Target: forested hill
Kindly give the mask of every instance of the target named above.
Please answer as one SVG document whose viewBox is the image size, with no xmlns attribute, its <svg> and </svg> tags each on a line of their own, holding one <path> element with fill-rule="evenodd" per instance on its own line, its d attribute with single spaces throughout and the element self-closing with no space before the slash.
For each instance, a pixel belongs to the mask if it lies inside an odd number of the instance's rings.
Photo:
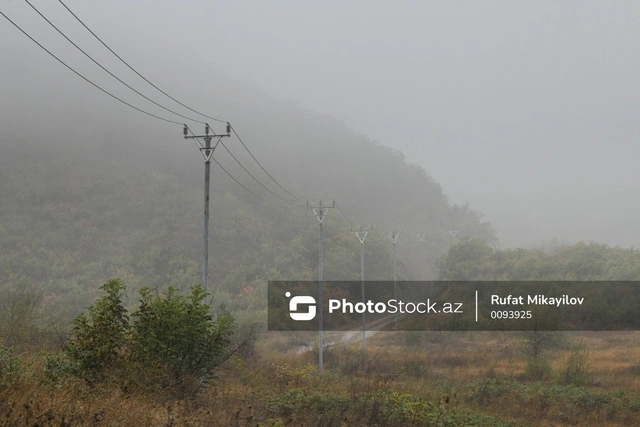
<svg viewBox="0 0 640 427">
<path fill-rule="evenodd" d="M 76 308 L 86 304 L 103 281 L 118 276 L 133 290 L 145 285 L 161 288 L 171 285 L 181 288 L 200 282 L 202 215 L 203 161 L 192 142 L 182 139 L 182 130 L 123 112 L 99 94 L 89 93 L 78 99 L 61 99 L 56 108 L 45 103 L 38 112 L 46 118 L 29 127 L 27 118 L 11 121 L 5 116 L 0 144 L 0 287 L 9 288 L 31 285 L 44 292 L 50 304 Z M 390 241 L 381 236 L 383 229 L 405 229 L 403 239 L 412 237 L 410 231 L 427 230 L 426 245 L 410 241 L 399 244 L 400 277 L 410 279 L 426 273 L 434 278 L 435 259 L 456 240 L 447 232 L 460 229 L 459 237 L 471 235 L 491 241 L 495 231 L 467 206 L 451 206 L 439 185 L 420 167 L 409 163 L 401 153 L 352 132 L 341 122 L 256 93 L 246 92 L 228 107 L 240 120 L 233 125 L 250 149 L 277 181 L 302 200 L 336 200 L 353 225 L 375 226 L 366 245 L 367 279 L 392 278 Z M 246 304 L 260 304 L 261 294 L 254 293 L 270 279 L 315 279 L 317 270 L 318 240 L 317 221 L 304 205 L 282 207 L 262 202 L 234 183 L 213 163 L 212 171 L 210 284 L 232 303 L 241 294 Z M 326 236 L 324 273 L 326 279 L 358 279 L 359 271 L 358 239 L 348 230 L 350 224 L 335 209 L 325 221 Z M 224 143 L 261 182 L 292 204 L 297 202 L 272 183 L 252 160 L 235 137 L 224 139 Z M 283 203 L 254 182 L 220 146 L 214 155 L 226 169 L 253 192 L 275 203 Z M 418 267 L 426 255 L 427 272 Z M 54 86 L 46 97 L 58 95 Z M 21 111 L 17 104 L 14 116 Z"/>
<path fill-rule="evenodd" d="M 640 250 L 632 248 L 611 247 L 593 242 L 587 244 L 582 242 L 569 246 L 559 246 L 550 251 L 539 249 L 516 249 L 500 250 L 476 239 L 465 239 L 450 247 L 449 251 L 441 257 L 439 264 L 439 280 L 472 280 L 545 281 L 636 281 L 640 279 Z"/>
</svg>

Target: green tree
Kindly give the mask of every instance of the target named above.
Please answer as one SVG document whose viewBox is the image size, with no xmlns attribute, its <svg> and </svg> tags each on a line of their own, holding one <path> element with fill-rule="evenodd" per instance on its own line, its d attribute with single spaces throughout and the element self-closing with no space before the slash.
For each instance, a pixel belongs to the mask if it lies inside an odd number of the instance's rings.
<svg viewBox="0 0 640 427">
<path fill-rule="evenodd" d="M 494 256 L 494 251 L 484 241 L 477 239 L 466 239 L 450 247 L 452 248 L 441 258 L 439 263 L 440 275 L 439 280 L 480 280 L 490 278 L 485 276 L 491 275 L 491 267 L 487 272 L 487 266 L 491 264 Z"/>
<path fill-rule="evenodd" d="M 166 293 L 154 296 L 150 288 L 143 288 L 140 292 L 140 305 L 137 311 L 131 316 L 135 319 L 132 326 L 131 343 L 131 359 L 141 369 L 145 370 L 152 381 L 164 386 L 189 376 L 211 377 L 215 368 L 225 359 L 232 335 L 235 329 L 233 317 L 222 311 L 215 321 L 210 312 L 210 307 L 203 301 L 210 295 L 199 285 L 191 288 L 191 294 L 186 297 L 178 295 L 175 288 L 170 287 Z"/>
<path fill-rule="evenodd" d="M 120 367 L 127 350 L 127 333 L 129 329 L 127 310 L 123 305 L 123 299 L 125 286 L 120 279 L 112 279 L 100 287 L 108 294 L 99 299 L 96 303 L 88 308 L 88 314 L 82 313 L 74 319 L 74 328 L 71 338 L 65 347 L 65 351 L 74 363 L 74 371 L 79 375 L 90 381 L 101 379 L 111 370 Z"/>
<path fill-rule="evenodd" d="M 100 288 L 108 293 L 87 309 L 89 314 L 82 313 L 74 321 L 75 327 L 70 340 L 64 349 L 70 361 L 72 372 L 92 382 L 110 378 L 121 382 L 127 389 L 132 383 L 146 387 L 165 387 L 178 383 L 189 384 L 188 379 L 199 379 L 198 383 L 213 377 L 215 368 L 238 350 L 246 346 L 248 342 L 243 342 L 231 347 L 231 339 L 236 330 L 234 318 L 222 309 L 215 320 L 211 314 L 210 306 L 203 301 L 210 295 L 200 286 L 192 286 L 190 295 L 185 297 L 178 294 L 175 288 L 170 287 L 166 293 L 155 294 L 148 288 L 140 289 L 140 306 L 132 315 L 133 321 L 130 325 L 127 309 L 123 305 L 124 285 L 120 279 L 112 279 Z"/>
</svg>

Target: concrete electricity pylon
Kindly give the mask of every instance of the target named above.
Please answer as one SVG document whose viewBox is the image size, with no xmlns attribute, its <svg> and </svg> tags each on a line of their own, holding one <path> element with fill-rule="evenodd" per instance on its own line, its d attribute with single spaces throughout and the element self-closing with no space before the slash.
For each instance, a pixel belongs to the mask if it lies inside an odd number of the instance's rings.
<svg viewBox="0 0 640 427">
<path fill-rule="evenodd" d="M 421 265 L 421 278 L 420 278 L 422 282 L 421 287 L 421 294 L 422 300 L 425 300 L 425 288 L 424 283 L 426 280 L 426 248 L 424 244 L 427 232 L 425 231 L 420 231 L 415 234 L 415 237 L 420 241 L 422 248 L 422 259 L 420 263 Z"/>
<path fill-rule="evenodd" d="M 311 205 L 307 200 L 306 204 L 307 208 L 312 210 L 312 211 L 318 220 L 320 232 L 319 243 L 319 276 L 318 283 L 319 305 L 318 309 L 319 315 L 319 335 L 318 339 L 319 359 L 319 372 L 322 372 L 323 368 L 323 290 L 323 221 L 328 211 L 328 209 L 335 208 L 335 200 L 333 200 L 331 206 L 324 206 L 321 199 L 316 206 Z"/>
<path fill-rule="evenodd" d="M 394 299 L 398 300 L 397 299 L 397 282 L 396 261 L 396 243 L 398 238 L 402 233 L 402 229 L 398 234 L 394 229 L 388 235 L 392 242 L 393 248 L 393 270 L 394 292 Z M 397 330 L 398 324 L 398 314 L 396 311 L 395 318 L 395 325 Z"/>
<path fill-rule="evenodd" d="M 210 172 L 210 164 L 214 151 L 222 137 L 230 137 L 230 124 L 227 123 L 226 128 L 227 134 L 216 135 L 215 133 L 210 134 L 210 129 L 208 124 L 205 125 L 205 135 L 194 135 L 186 125 L 184 127 L 184 139 L 194 139 L 195 142 L 204 158 L 205 164 L 204 203 L 204 222 L 203 255 L 202 278 L 203 289 L 208 290 L 208 245 L 209 223 L 209 202 Z M 212 148 L 211 143 L 213 138 L 216 138 L 216 144 Z M 205 143 L 204 145 L 200 142 L 199 138 L 204 139 Z"/>
<path fill-rule="evenodd" d="M 354 231 L 360 243 L 361 267 L 361 283 L 362 303 L 366 305 L 365 296 L 365 289 L 364 266 L 364 243 L 366 238 L 368 234 L 373 229 L 371 225 L 368 230 L 363 230 L 362 226 L 360 226 L 360 231 Z M 362 316 L 363 345 L 363 351 L 366 351 L 366 318 L 365 311 L 363 311 Z"/>
</svg>

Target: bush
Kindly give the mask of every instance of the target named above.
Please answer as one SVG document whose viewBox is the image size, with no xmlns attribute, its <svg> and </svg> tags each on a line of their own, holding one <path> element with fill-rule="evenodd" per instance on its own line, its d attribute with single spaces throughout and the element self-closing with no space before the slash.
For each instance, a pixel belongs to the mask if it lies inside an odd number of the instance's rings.
<svg viewBox="0 0 640 427">
<path fill-rule="evenodd" d="M 13 356 L 14 349 L 9 347 L 0 347 L 0 386 L 11 382 L 22 373 L 23 369 L 22 360 L 17 356 Z"/>
<path fill-rule="evenodd" d="M 88 315 L 83 313 L 74 320 L 75 327 L 69 342 L 64 348 L 73 373 L 91 382 L 100 381 L 110 378 L 123 381 L 126 389 L 133 385 L 166 387 L 176 383 L 190 384 L 187 379 L 196 379 L 198 384 L 213 377 L 214 369 L 240 348 L 230 349 L 230 338 L 236 329 L 233 317 L 221 310 L 216 321 L 210 313 L 210 307 L 202 301 L 209 295 L 201 286 L 192 287 L 189 297 L 178 296 L 176 288 L 171 288 L 165 293 L 153 295 L 149 288 L 143 288 L 140 292 L 140 306 L 132 315 L 134 321 L 130 325 L 128 313 L 122 302 L 125 286 L 118 278 L 104 284 L 101 288 L 108 294 L 88 308 Z M 50 359 L 52 374 L 64 368 L 64 363 L 58 364 L 58 360 Z"/>
<path fill-rule="evenodd" d="M 65 352 L 74 363 L 74 372 L 88 381 L 95 381 L 103 379 L 106 373 L 122 367 L 127 347 L 127 333 L 129 328 L 127 311 L 122 302 L 125 287 L 121 280 L 114 278 L 100 287 L 108 294 L 102 297 L 93 305 L 88 308 L 88 317 L 84 312 L 76 317 L 73 322 L 75 326 L 71 338 L 64 348 Z"/>
<path fill-rule="evenodd" d="M 563 334 L 555 331 L 559 330 L 560 322 L 560 316 L 557 312 L 547 307 L 537 307 L 532 310 L 532 319 L 525 319 L 523 324 L 525 330 L 522 334 L 521 348 L 528 357 L 537 358 L 545 353 L 548 349 L 561 346 L 565 338 Z"/>
<path fill-rule="evenodd" d="M 532 380 L 544 380 L 549 378 L 552 374 L 552 368 L 550 363 L 547 358 L 542 356 L 536 357 L 530 357 L 527 362 L 525 370 L 525 378 Z"/>
<path fill-rule="evenodd" d="M 564 384 L 572 384 L 578 386 L 586 385 L 588 381 L 590 365 L 588 361 L 588 357 L 589 353 L 586 349 L 583 341 L 579 341 L 581 342 L 573 345 L 562 373 L 562 380 Z"/>
<path fill-rule="evenodd" d="M 60 380 L 66 377 L 73 372 L 73 364 L 67 355 L 63 353 L 61 354 L 53 354 L 45 352 L 41 354 L 44 358 L 44 368 L 42 374 L 42 382 L 46 384 L 58 384 Z"/>
<path fill-rule="evenodd" d="M 156 379 L 164 385 L 180 380 L 187 376 L 199 376 L 203 379 L 211 378 L 214 370 L 226 357 L 231 335 L 234 330 L 234 319 L 221 309 L 217 321 L 212 318 L 209 306 L 202 302 L 208 295 L 201 286 L 192 287 L 191 295 L 185 298 L 176 294 L 176 289 L 171 287 L 167 292 L 160 295 L 153 296 L 149 288 L 143 288 L 140 292 L 140 308 L 132 315 L 135 319 L 132 329 L 131 342 L 131 358 L 143 370 L 156 375 Z"/>
</svg>

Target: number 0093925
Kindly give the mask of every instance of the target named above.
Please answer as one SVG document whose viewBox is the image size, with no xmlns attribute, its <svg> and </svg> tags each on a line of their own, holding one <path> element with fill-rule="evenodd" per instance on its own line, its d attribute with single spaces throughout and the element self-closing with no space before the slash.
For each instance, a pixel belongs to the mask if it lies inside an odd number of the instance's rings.
<svg viewBox="0 0 640 427">
<path fill-rule="evenodd" d="M 490 315 L 492 319 L 530 319 L 532 316 L 531 311 L 508 311 L 491 311 Z"/>
</svg>

